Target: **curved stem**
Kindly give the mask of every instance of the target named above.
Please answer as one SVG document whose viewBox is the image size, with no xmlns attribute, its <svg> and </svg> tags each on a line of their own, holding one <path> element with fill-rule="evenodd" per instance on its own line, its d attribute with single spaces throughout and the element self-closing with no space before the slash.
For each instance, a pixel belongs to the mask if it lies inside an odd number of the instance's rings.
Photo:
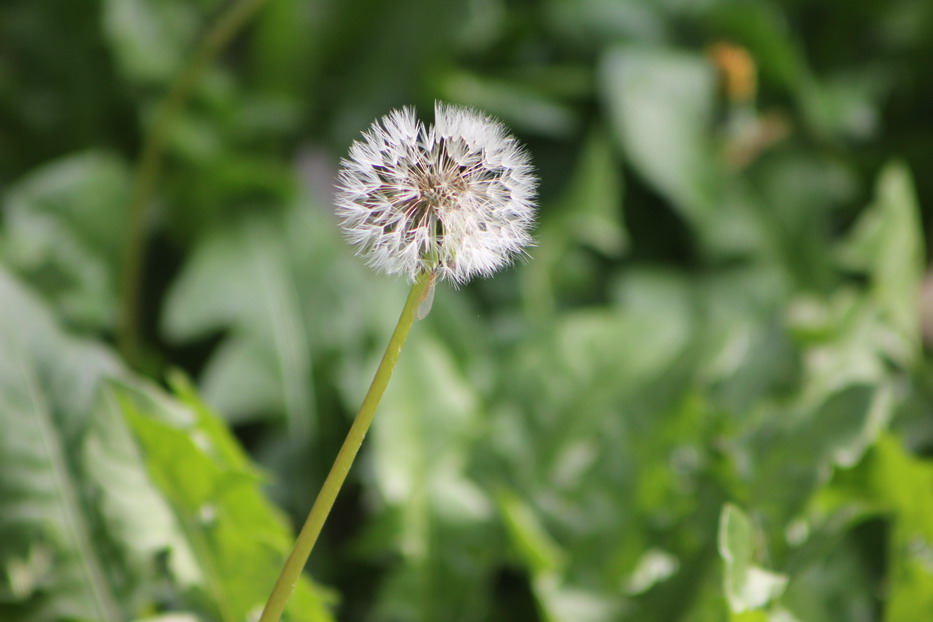
<svg viewBox="0 0 933 622">
<path fill-rule="evenodd" d="M 260 618 L 260 622 L 278 622 L 323 527 L 375 415 L 377 407 L 386 388 L 416 315 L 416 310 L 425 299 L 432 280 L 431 273 L 422 273 L 412 287 L 397 324 L 368 391 L 340 450 L 285 563 Z"/>
<path fill-rule="evenodd" d="M 146 134 L 136 174 L 131 202 L 121 282 L 121 294 L 118 339 L 120 349 L 126 359 L 131 361 L 135 359 L 139 345 L 138 325 L 140 285 L 144 273 L 145 226 L 151 208 L 152 198 L 161 170 L 162 157 L 172 124 L 204 72 L 227 44 L 267 0 L 238 0 L 227 8 L 201 40 L 188 65 L 172 84 L 166 97 L 159 105 L 150 131 Z"/>
</svg>

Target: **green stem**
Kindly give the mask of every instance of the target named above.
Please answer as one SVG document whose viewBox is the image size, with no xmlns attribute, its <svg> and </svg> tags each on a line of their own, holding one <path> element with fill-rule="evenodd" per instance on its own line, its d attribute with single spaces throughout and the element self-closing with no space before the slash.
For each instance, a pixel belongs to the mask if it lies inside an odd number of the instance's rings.
<svg viewBox="0 0 933 622">
<path fill-rule="evenodd" d="M 129 208 L 129 219 L 121 283 L 121 301 L 118 331 L 118 340 L 121 351 L 126 359 L 131 361 L 136 358 L 140 340 L 138 332 L 140 286 L 144 272 L 145 226 L 151 209 L 152 199 L 161 171 L 162 158 L 170 129 L 204 72 L 230 41 L 267 0 L 237 0 L 227 8 L 201 40 L 188 65 L 171 85 L 168 93 L 157 109 L 152 126 L 145 138 L 136 175 L 132 198 Z"/>
<path fill-rule="evenodd" d="M 277 622 L 281 615 L 307 561 L 370 426 L 415 318 L 417 308 L 426 297 L 432 274 L 427 272 L 420 275 L 412 287 L 397 324 L 368 391 L 340 450 L 285 563 L 260 618 L 260 622 Z"/>
</svg>

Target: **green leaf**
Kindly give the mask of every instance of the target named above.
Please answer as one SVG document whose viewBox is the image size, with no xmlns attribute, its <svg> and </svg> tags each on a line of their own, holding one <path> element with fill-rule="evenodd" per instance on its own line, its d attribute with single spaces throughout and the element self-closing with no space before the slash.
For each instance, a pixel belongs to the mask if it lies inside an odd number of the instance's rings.
<svg viewBox="0 0 933 622">
<path fill-rule="evenodd" d="M 626 159 L 654 191 L 661 195 L 695 229 L 700 247 L 713 256 L 759 255 L 767 252 L 767 224 L 751 190 L 729 176 L 714 131 L 717 78 L 712 64 L 702 55 L 670 48 L 630 46 L 616 46 L 605 51 L 600 62 L 601 92 L 614 133 Z"/>
<path fill-rule="evenodd" d="M 174 379 L 182 399 L 181 403 L 131 377 L 104 348 L 63 335 L 47 312 L 5 272 L 0 270 L 0 350 L 0 418 L 5 432 L 0 437 L 0 616 L 11 621 L 75 619 L 121 621 L 169 600 L 218 614 L 218 619 L 240 622 L 263 604 L 292 540 L 281 516 L 263 499 L 258 474 L 229 431 L 209 413 L 183 381 Z M 301 583 L 291 606 L 290 620 L 331 620 L 325 605 L 331 598 L 307 581 Z M 132 423 L 137 439 L 129 434 L 124 418 Z"/>
<path fill-rule="evenodd" d="M 106 0 L 103 4 L 103 26 L 118 64 L 125 76 L 134 81 L 146 83 L 163 83 L 169 81 L 180 68 L 183 60 L 189 51 L 200 24 L 200 16 L 195 3 L 172 0 Z"/>
<path fill-rule="evenodd" d="M 577 166 L 563 197 L 564 208 L 568 214 L 566 221 L 578 240 L 609 256 L 617 256 L 627 248 L 629 241 L 623 222 L 622 201 L 623 187 L 622 172 L 615 158 L 611 144 L 602 128 L 596 128 L 586 141 Z"/>
<path fill-rule="evenodd" d="M 660 48 L 618 47 L 610 50 L 602 60 L 603 94 L 616 135 L 630 161 L 643 177 L 695 224 L 710 218 L 718 202 L 718 174 L 711 130 L 716 81 L 713 68 L 702 56 Z"/>
<path fill-rule="evenodd" d="M 13 269 L 31 282 L 68 323 L 84 328 L 98 330 L 112 327 L 115 323 L 119 270 L 126 230 L 126 209 L 129 201 L 130 173 L 125 164 L 113 155 L 93 151 L 66 156 L 45 164 L 12 186 L 4 198 L 5 226 L 0 235 L 0 252 Z"/>
<path fill-rule="evenodd" d="M 0 269 L 0 394 L 0 532 L 0 617 L 6 620 L 35 621 L 72 618 L 118 622 L 124 618 L 122 596 L 116 592 L 108 574 L 118 560 L 96 536 L 97 517 L 85 501 L 86 486 L 78 469 L 79 450 L 95 395 L 102 378 L 120 372 L 115 360 L 100 347 L 70 339 L 57 330 L 49 313 L 4 270 Z"/>
<path fill-rule="evenodd" d="M 893 527 L 888 546 L 888 562 L 891 566 L 888 595 L 884 618 L 887 622 L 921 619 L 933 609 L 933 525 L 929 519 L 933 514 L 933 463 L 915 458 L 907 453 L 900 442 L 890 435 L 882 438 L 876 446 L 872 469 L 873 492 L 890 514 Z"/>
<path fill-rule="evenodd" d="M 587 47 L 601 46 L 621 40 L 645 42 L 660 42 L 668 37 L 668 27 L 663 17 L 663 9 L 657 4 L 647 4 L 638 0 L 578 0 L 573 2 L 567 1 L 548 2 L 545 6 L 547 10 L 548 27 L 564 37 Z"/>
<path fill-rule="evenodd" d="M 377 609 L 384 618 L 396 620 L 431 620 L 441 618 L 446 607 L 454 607 L 460 620 L 482 620 L 486 605 L 479 591 L 492 568 L 485 560 L 495 552 L 488 547 L 488 532 L 493 504 L 479 484 L 466 473 L 471 448 L 481 432 L 477 398 L 451 357 L 423 324 L 413 331 L 384 398 L 369 439 L 372 482 L 382 501 L 374 529 L 383 536 L 376 541 L 370 535 L 368 548 L 396 551 L 402 556 L 397 570 L 389 573 L 381 591 Z"/>
<path fill-rule="evenodd" d="M 898 334 L 903 343 L 898 346 L 900 360 L 906 363 L 916 357 L 919 340 L 920 321 L 917 300 L 924 269 L 924 244 L 918 206 L 909 170 L 902 164 L 893 163 L 885 167 L 878 177 L 874 201 L 862 215 L 845 246 L 841 250 L 841 259 L 847 267 L 863 270 L 870 275 L 872 299 Z"/>
<path fill-rule="evenodd" d="M 582 148 L 578 164 L 553 210 L 545 211 L 545 218 L 536 234 L 538 244 L 531 251 L 532 261 L 520 271 L 528 292 L 528 309 L 535 317 L 544 318 L 554 308 L 558 295 L 569 289 L 582 289 L 592 284 L 585 279 L 592 279 L 592 271 L 585 257 L 591 248 L 609 257 L 618 257 L 628 248 L 629 241 L 627 232 L 622 221 L 622 169 L 616 159 L 612 146 L 601 128 L 596 128 L 590 134 Z"/>
<path fill-rule="evenodd" d="M 563 620 L 579 620 L 583 622 L 594 622 L 614 619 L 618 608 L 612 600 L 594 590 L 585 589 L 569 584 L 566 579 L 566 551 L 559 546 L 548 533 L 532 509 L 518 495 L 503 489 L 496 496 L 508 537 L 523 566 L 531 576 L 531 585 L 543 618 L 549 622 L 557 622 Z"/>
<path fill-rule="evenodd" d="M 104 387 L 94 411 L 82 453 L 82 465 L 87 476 L 91 480 L 95 498 L 108 534 L 127 548 L 125 553 L 129 567 L 147 571 L 142 579 L 140 602 L 147 602 L 158 597 L 153 587 L 167 578 L 184 591 L 204 583 L 204 576 L 190 544 L 186 539 L 171 508 L 150 478 L 135 440 L 123 417 L 117 397 L 111 387 Z M 157 569 L 159 559 L 164 559 L 167 577 Z"/>
<path fill-rule="evenodd" d="M 142 386 L 123 385 L 115 389 L 116 396 L 140 446 L 149 476 L 171 507 L 199 566 L 204 579 L 198 590 L 220 619 L 229 622 L 242 620 L 261 610 L 292 542 L 292 538 L 283 518 L 263 497 L 257 473 L 234 444 L 229 432 L 199 403 L 193 408 L 178 404 L 156 391 Z M 322 621 L 331 620 L 326 604 L 332 599 L 308 580 L 301 580 L 287 610 L 290 620 Z"/>
<path fill-rule="evenodd" d="M 572 108 L 534 89 L 517 85 L 514 80 L 499 80 L 462 72 L 449 74 L 441 88 L 447 100 L 462 102 L 495 115 L 504 120 L 512 127 L 552 137 L 565 137 L 578 131 L 579 119 Z"/>
<path fill-rule="evenodd" d="M 740 613 L 764 608 L 783 593 L 788 580 L 786 576 L 772 572 L 753 563 L 756 556 L 756 535 L 752 524 L 748 517 L 734 505 L 724 504 L 720 519 L 718 541 L 720 555 L 724 561 L 724 590 L 731 610 L 735 613 Z"/>
<path fill-rule="evenodd" d="M 497 499 L 509 537 L 523 563 L 534 576 L 551 572 L 560 572 L 565 563 L 563 559 L 564 553 L 548 534 L 531 509 L 516 494 L 506 491 L 500 491 Z"/>
<path fill-rule="evenodd" d="M 163 329 L 173 341 L 184 341 L 226 329 L 232 330 L 230 337 L 212 359 L 204 373 L 203 390 L 207 401 L 232 421 L 243 421 L 259 414 L 284 412 L 291 430 L 299 439 L 307 439 L 314 423 L 311 366 L 308 341 L 296 283 L 288 264 L 279 223 L 257 217 L 218 231 L 203 241 L 170 292 L 163 318 Z"/>
</svg>

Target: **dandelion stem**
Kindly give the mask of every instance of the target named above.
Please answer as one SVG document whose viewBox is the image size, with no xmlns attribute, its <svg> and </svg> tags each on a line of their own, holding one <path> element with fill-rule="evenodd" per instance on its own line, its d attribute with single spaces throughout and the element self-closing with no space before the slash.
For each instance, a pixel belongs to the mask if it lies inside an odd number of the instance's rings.
<svg viewBox="0 0 933 622">
<path fill-rule="evenodd" d="M 157 108 L 151 128 L 145 136 L 136 175 L 130 206 L 122 275 L 118 339 L 120 350 L 128 361 L 135 360 L 139 346 L 139 298 L 144 269 L 145 227 L 152 204 L 152 199 L 161 171 L 162 158 L 170 128 L 204 72 L 223 49 L 267 0 L 236 0 L 219 17 L 217 21 L 201 40 L 189 63 L 170 86 L 168 93 Z"/>
<path fill-rule="evenodd" d="M 261 616 L 260 622 L 277 622 L 281 615 L 323 527 L 375 415 L 378 406 L 397 362 L 403 345 L 416 318 L 416 310 L 425 298 L 432 280 L 429 271 L 419 275 L 409 294 L 397 324 L 367 393 L 341 448 L 283 567 Z"/>
</svg>

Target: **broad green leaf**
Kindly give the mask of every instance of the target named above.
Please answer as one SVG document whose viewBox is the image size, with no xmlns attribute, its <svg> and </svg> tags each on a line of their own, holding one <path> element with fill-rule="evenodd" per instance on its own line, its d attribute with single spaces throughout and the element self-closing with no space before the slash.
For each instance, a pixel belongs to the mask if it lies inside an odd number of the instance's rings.
<svg viewBox="0 0 933 622">
<path fill-rule="evenodd" d="M 30 282 L 69 324 L 94 330 L 111 328 L 115 322 L 120 261 L 125 241 L 126 211 L 129 199 L 130 174 L 126 165 L 112 154 L 92 151 L 67 156 L 45 164 L 11 186 L 3 199 L 4 228 L 0 234 L 0 255 L 17 272 Z"/>
<path fill-rule="evenodd" d="M 79 468 L 80 448 L 95 397 L 102 379 L 120 372 L 116 361 L 100 347 L 68 338 L 57 329 L 49 312 L 4 270 L 0 269 L 0 402 L 0 530 L 0 615 L 4 620 L 27 621 L 82 619 L 118 622 L 125 618 L 123 595 L 117 592 L 113 580 L 117 572 L 125 572 L 115 551 L 99 538 L 97 516 L 86 498 L 88 489 Z"/>
<path fill-rule="evenodd" d="M 185 538 L 176 516 L 149 476 L 135 440 L 123 417 L 116 395 L 110 385 L 101 387 L 101 394 L 96 404 L 83 449 L 82 466 L 91 480 L 98 506 L 108 533 L 115 540 L 125 544 L 128 563 L 135 568 L 148 570 L 142 584 L 143 594 L 141 600 L 158 598 L 153 587 L 167 578 L 184 591 L 204 582 L 204 576 L 189 542 Z M 156 560 L 164 558 L 168 577 L 158 572 Z"/>
<path fill-rule="evenodd" d="M 171 339 L 181 341 L 204 336 L 213 331 L 230 330 L 232 334 L 207 366 L 202 384 L 207 401 L 231 420 L 244 420 L 260 414 L 283 412 L 291 430 L 299 439 L 306 439 L 314 424 L 311 366 L 308 340 L 297 288 L 282 241 L 281 224 L 266 219 L 254 218 L 218 231 L 202 242 L 170 293 L 163 319 L 163 328 Z"/>
<path fill-rule="evenodd" d="M 888 597 L 884 617 L 885 622 L 897 622 L 922 618 L 933 610 L 933 526 L 929 518 L 933 515 L 933 463 L 915 458 L 905 451 L 901 443 L 889 434 L 876 445 L 872 473 L 873 492 L 890 514 L 893 527 L 888 546 L 888 562 L 891 566 Z"/>
<path fill-rule="evenodd" d="M 139 444 L 149 476 L 171 507 L 190 546 L 204 580 L 198 587 L 198 592 L 220 621 L 239 621 L 256 614 L 263 606 L 293 539 L 282 517 L 263 497 L 258 475 L 236 446 L 230 433 L 201 404 L 187 405 L 179 404 L 154 390 L 141 386 L 125 385 L 114 389 L 120 406 Z M 332 619 L 326 606 L 331 597 L 308 581 L 301 580 L 287 610 L 290 620 L 323 621 Z"/>
<path fill-rule="evenodd" d="M 532 588 L 543 618 L 549 622 L 573 619 L 583 622 L 594 622 L 613 619 L 618 607 L 611 600 L 598 592 L 568 585 L 565 577 L 567 552 L 555 543 L 531 508 L 514 493 L 503 490 L 498 494 L 498 503 L 508 537 L 522 565 L 530 575 Z"/>
<path fill-rule="evenodd" d="M 377 607 L 378 615 L 391 620 L 432 620 L 444 616 L 442 607 L 453 606 L 459 620 L 483 620 L 486 605 L 480 591 L 491 569 L 486 560 L 496 552 L 488 547 L 488 531 L 493 509 L 489 496 L 467 473 L 470 451 L 482 430 L 476 397 L 451 358 L 425 326 L 416 326 L 398 365 L 368 440 L 372 482 L 382 504 L 376 520 L 384 539 L 375 542 L 370 536 L 367 548 L 396 551 L 400 556 L 399 566 L 387 575 Z"/>
<path fill-rule="evenodd" d="M 711 131 L 716 81 L 712 66 L 701 56 L 662 48 L 621 47 L 610 50 L 602 60 L 603 95 L 617 137 L 624 148 L 625 154 L 640 174 L 689 219 L 696 224 L 711 218 L 718 202 L 718 175 Z"/>
<path fill-rule="evenodd" d="M 657 43 L 665 40 L 668 36 L 669 24 L 664 20 L 659 5 L 645 3 L 638 0 L 549 0 L 545 4 L 549 27 L 564 37 L 587 47 L 614 43 L 620 40 Z"/>
<path fill-rule="evenodd" d="M 623 187 L 622 172 L 614 156 L 611 144 L 600 127 L 596 129 L 589 137 L 580 156 L 578 165 L 563 196 L 566 224 L 580 241 L 609 256 L 616 256 L 625 250 L 629 241 L 623 222 L 622 201 Z"/>
<path fill-rule="evenodd" d="M 654 190 L 670 203 L 696 232 L 700 247 L 712 256 L 755 256 L 768 253 L 767 231 L 768 223 L 762 216 L 759 201 L 749 187 L 727 175 L 724 158 L 714 134 L 714 115 L 717 79 L 712 64 L 700 54 L 659 47 L 617 46 L 604 52 L 600 62 L 601 92 L 616 140 L 623 150 L 623 156 Z"/>
<path fill-rule="evenodd" d="M 527 308 L 531 317 L 542 318 L 553 311 L 558 295 L 591 286 L 592 271 L 583 256 L 594 249 L 610 257 L 617 257 L 628 248 L 628 236 L 622 221 L 622 170 L 604 133 L 598 129 L 592 132 L 584 144 L 576 169 L 555 206 L 536 234 L 537 246 L 530 251 L 533 260 L 520 271 L 527 293 Z"/>
<path fill-rule="evenodd" d="M 924 269 L 924 244 L 918 207 L 909 170 L 902 164 L 889 164 L 878 176 L 874 202 L 862 215 L 841 253 L 841 257 L 846 266 L 866 271 L 871 279 L 872 298 L 902 341 L 892 353 L 906 364 L 916 356 L 920 323 L 917 300 Z"/>
<path fill-rule="evenodd" d="M 718 539 L 719 551 L 724 563 L 724 589 L 731 610 L 736 613 L 762 609 L 782 594 L 788 580 L 786 576 L 772 572 L 754 563 L 757 556 L 756 534 L 751 521 L 739 508 L 727 503 L 723 508 L 720 520 Z"/>
<path fill-rule="evenodd" d="M 645 592 L 655 585 L 669 578 L 676 573 L 680 565 L 679 559 L 663 550 L 652 549 L 645 552 L 639 559 L 638 563 L 626 583 L 626 593 L 634 595 Z"/>
<path fill-rule="evenodd" d="M 534 578 L 533 588 L 538 601 L 543 619 L 547 622 L 561 622 L 565 620 L 573 620 L 581 622 L 609 622 L 618 619 L 620 608 L 614 597 L 595 590 L 587 590 L 563 585 L 554 574 L 545 574 Z"/>
<path fill-rule="evenodd" d="M 466 73 L 451 73 L 441 87 L 446 99 L 459 102 L 486 111 L 506 121 L 510 127 L 553 137 L 565 137 L 578 131 L 579 119 L 570 107 L 530 88 L 515 84 L 514 80 L 496 80 Z"/>
<path fill-rule="evenodd" d="M 910 454 L 893 434 L 885 433 L 880 436 L 866 456 L 855 468 L 837 473 L 832 482 L 815 496 L 803 528 L 812 531 L 801 553 L 791 561 L 798 569 L 785 600 L 804 619 L 837 615 L 850 619 L 876 615 L 879 603 L 870 598 L 871 594 L 854 594 L 852 590 L 867 590 L 876 585 L 879 565 L 864 566 L 861 562 L 862 550 L 857 546 L 845 549 L 841 533 L 853 538 L 855 526 L 885 520 L 884 548 L 878 551 L 885 559 L 886 594 L 883 600 L 884 620 L 892 622 L 923 617 L 933 604 L 933 570 L 929 556 L 933 534 L 929 521 L 933 503 L 933 464 Z M 845 607 L 832 604 L 841 598 Z"/>
<path fill-rule="evenodd" d="M 200 24 L 200 16 L 195 3 L 172 0 L 106 0 L 103 4 L 103 27 L 119 67 L 127 78 L 134 82 L 151 83 L 164 83 L 169 81 L 179 70 L 190 49 Z"/>
<path fill-rule="evenodd" d="M 749 424 L 753 429 L 734 451 L 740 474 L 746 482 L 749 502 L 773 525 L 782 525 L 792 520 L 803 510 L 811 496 L 829 481 L 835 469 L 853 467 L 885 429 L 893 413 L 892 388 L 886 385 L 852 384 L 832 393 L 816 404 L 808 404 L 793 408 L 788 405 L 764 407 Z"/>
<path fill-rule="evenodd" d="M 219 620 L 241 621 L 262 605 L 292 540 L 281 516 L 263 499 L 257 473 L 228 430 L 214 418 L 179 379 L 175 381 L 183 401 L 177 401 L 134 379 L 101 347 L 66 336 L 55 325 L 49 313 L 8 275 L 0 270 L 0 380 L 0 417 L 5 431 L 0 437 L 0 611 L 4 620 L 126 620 L 166 599 L 217 614 Z M 329 620 L 324 592 L 303 581 L 291 607 L 292 620 Z M 124 418 L 130 419 L 138 438 L 130 436 Z"/>
</svg>

